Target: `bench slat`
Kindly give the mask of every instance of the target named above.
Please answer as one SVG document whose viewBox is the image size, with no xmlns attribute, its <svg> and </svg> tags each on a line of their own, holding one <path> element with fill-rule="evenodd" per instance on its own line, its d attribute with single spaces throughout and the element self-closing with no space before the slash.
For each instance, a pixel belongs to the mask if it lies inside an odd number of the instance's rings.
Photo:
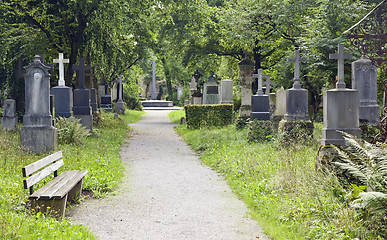
<svg viewBox="0 0 387 240">
<path fill-rule="evenodd" d="M 58 160 L 58 159 L 62 158 L 62 151 L 58 151 L 58 152 L 52 154 L 40 160 L 33 163 L 22 168 L 23 176 L 24 177 L 26 177 L 37 171 L 42 168 L 53 162 Z"/>
<path fill-rule="evenodd" d="M 66 171 L 60 174 L 60 175 L 49 182 L 45 185 L 40 188 L 31 195 L 30 194 L 29 199 L 35 199 L 35 200 L 39 199 L 42 194 L 43 193 L 54 186 L 59 182 L 63 180 L 63 179 L 67 177 L 67 176 L 70 172 L 68 171 Z"/>
<path fill-rule="evenodd" d="M 53 193 L 51 197 L 56 198 L 61 198 L 71 190 L 77 183 L 83 179 L 88 172 L 87 170 L 82 170 L 84 171 L 78 171 L 64 186 L 54 193 Z"/>
<path fill-rule="evenodd" d="M 40 199 L 50 199 L 53 197 L 54 193 L 58 192 L 60 189 L 65 188 L 69 181 L 76 175 L 78 171 L 76 170 L 74 171 L 69 171 L 65 177 L 50 188 L 45 191 L 41 193 Z M 56 196 L 56 197 L 60 198 L 64 197 L 67 193 L 62 194 L 64 195 Z M 63 174 L 62 172 L 61 176 Z"/>
<path fill-rule="evenodd" d="M 41 181 L 43 179 L 57 170 L 64 165 L 64 163 L 62 159 L 58 161 L 37 173 L 30 177 L 24 180 L 24 185 L 25 189 L 26 189 Z"/>
</svg>

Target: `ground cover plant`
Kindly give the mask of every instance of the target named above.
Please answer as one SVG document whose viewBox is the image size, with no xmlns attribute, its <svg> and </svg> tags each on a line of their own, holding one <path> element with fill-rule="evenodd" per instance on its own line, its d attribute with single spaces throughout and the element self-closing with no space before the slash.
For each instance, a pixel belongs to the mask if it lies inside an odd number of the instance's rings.
<svg viewBox="0 0 387 240">
<path fill-rule="evenodd" d="M 176 126 L 176 130 L 191 147 L 199 153 L 202 161 L 224 175 L 235 193 L 245 201 L 251 211 L 251 215 L 255 218 L 269 236 L 278 239 L 382 239 L 374 229 L 367 227 L 363 220 L 348 203 L 348 197 L 352 192 L 342 187 L 335 175 L 324 173 L 316 168 L 316 160 L 319 144 L 316 140 L 321 136 L 322 123 L 315 123 L 315 140 L 306 144 L 299 144 L 295 142 L 286 146 L 281 146 L 277 140 L 256 142 L 248 142 L 248 129 L 239 130 L 233 125 L 222 128 L 205 128 L 192 130 L 183 125 Z"/>
<path fill-rule="evenodd" d="M 38 155 L 21 151 L 19 131 L 0 131 L 0 239 L 95 239 L 95 236 L 82 225 L 73 225 L 68 220 L 58 221 L 48 216 L 38 213 L 31 213 L 26 210 L 25 206 L 28 196 L 28 190 L 24 190 L 22 180 L 21 168 L 26 165 L 35 161 L 47 155 L 43 154 Z M 81 145 L 77 144 L 60 144 L 57 149 L 63 151 L 65 165 L 63 171 L 71 169 L 81 170 L 86 169 L 89 171 L 84 180 L 83 188 L 87 191 L 92 191 L 96 197 L 104 196 L 109 190 L 113 189 L 123 176 L 123 168 L 119 156 L 119 151 L 129 129 L 127 123 L 138 121 L 143 113 L 136 111 L 127 111 L 125 115 L 120 115 L 120 119 L 114 119 L 113 113 L 103 113 L 104 121 L 109 122 L 107 127 L 94 127 L 94 133 L 85 139 Z"/>
</svg>

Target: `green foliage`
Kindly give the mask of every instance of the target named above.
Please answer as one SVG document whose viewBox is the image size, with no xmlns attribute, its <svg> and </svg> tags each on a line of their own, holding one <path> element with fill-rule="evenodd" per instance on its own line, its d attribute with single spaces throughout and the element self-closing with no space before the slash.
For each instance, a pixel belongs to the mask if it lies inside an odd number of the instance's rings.
<svg viewBox="0 0 387 240">
<path fill-rule="evenodd" d="M 238 130 L 242 130 L 246 128 L 248 126 L 249 118 L 247 119 L 239 117 L 238 117 L 236 121 L 236 129 Z"/>
<path fill-rule="evenodd" d="M 85 226 L 80 225 L 76 225 L 67 220 L 64 220 L 59 222 L 49 216 L 45 216 L 39 213 L 31 213 L 26 210 L 26 202 L 28 198 L 29 192 L 23 188 L 23 180 L 21 168 L 44 157 L 46 155 L 38 155 L 22 151 L 20 147 L 20 140 L 19 131 L 0 131 L 0 239 L 97 239 Z M 122 178 L 124 168 L 121 162 L 119 154 L 120 148 L 127 136 L 128 123 L 138 120 L 144 112 L 126 111 L 125 115 L 120 115 L 124 120 L 119 122 L 111 128 L 94 128 L 95 133 L 86 139 L 81 147 L 71 144 L 58 145 L 58 149 L 63 151 L 65 165 L 62 171 L 75 169 L 80 170 L 86 169 L 90 171 L 86 176 L 83 183 L 83 189 L 93 191 L 95 197 L 100 197 L 106 194 L 109 190 L 113 189 Z"/>
<path fill-rule="evenodd" d="M 220 104 L 216 105 L 191 105 L 185 106 L 185 111 L 187 126 L 189 128 L 197 128 L 209 126 L 224 126 L 232 123 L 234 115 L 233 112 L 233 105 L 229 104 Z"/>
<path fill-rule="evenodd" d="M 55 119 L 55 127 L 57 128 L 58 134 L 58 143 L 61 144 L 74 144 L 78 146 L 83 144 L 84 140 L 90 135 L 88 130 L 80 123 L 80 119 L 77 119 L 73 117 L 67 118 L 61 117 L 59 117 Z"/>
<path fill-rule="evenodd" d="M 286 147 L 278 148 L 277 141 L 247 142 L 249 129 L 237 130 L 232 125 L 222 128 L 188 129 L 184 124 L 176 127 L 177 131 L 194 150 L 199 152 L 202 161 L 225 176 L 234 192 L 247 204 L 250 210 L 250 214 L 256 218 L 267 234 L 274 239 L 377 239 L 381 237 L 379 232 L 364 224 L 363 220 L 345 200 L 348 190 L 342 187 L 335 175 L 330 174 L 326 175 L 316 169 L 315 158 L 318 145 L 307 146 L 301 143 Z"/>
<path fill-rule="evenodd" d="M 283 146 L 288 147 L 291 145 L 298 144 L 304 144 L 306 145 L 317 144 L 317 142 L 313 137 L 313 131 L 314 127 L 312 122 L 308 121 L 289 121 L 291 122 L 286 122 L 281 127 L 281 122 L 277 134 L 277 140 L 279 144 L 279 146 Z"/>
<path fill-rule="evenodd" d="M 273 132 L 274 134 L 273 127 L 271 121 L 259 121 L 255 119 L 254 121 L 250 122 L 250 130 L 248 134 L 248 141 L 251 142 L 256 142 L 269 141 L 273 140 Z"/>
<path fill-rule="evenodd" d="M 180 124 L 181 122 L 181 118 L 185 117 L 185 111 L 184 109 L 180 109 L 182 110 L 173 111 L 168 114 L 168 115 L 170 118 L 170 119 L 173 123 Z"/>
</svg>

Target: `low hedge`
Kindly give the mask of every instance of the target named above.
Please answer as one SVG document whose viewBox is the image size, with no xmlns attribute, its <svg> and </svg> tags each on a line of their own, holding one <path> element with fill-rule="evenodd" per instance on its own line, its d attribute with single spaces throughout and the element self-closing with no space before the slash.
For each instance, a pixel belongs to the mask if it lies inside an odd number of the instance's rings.
<svg viewBox="0 0 387 240">
<path fill-rule="evenodd" d="M 194 129 L 199 128 L 205 126 L 224 126 L 233 123 L 234 114 L 233 113 L 233 104 L 218 104 L 216 105 L 189 105 L 185 106 L 187 128 L 191 128 Z"/>
</svg>

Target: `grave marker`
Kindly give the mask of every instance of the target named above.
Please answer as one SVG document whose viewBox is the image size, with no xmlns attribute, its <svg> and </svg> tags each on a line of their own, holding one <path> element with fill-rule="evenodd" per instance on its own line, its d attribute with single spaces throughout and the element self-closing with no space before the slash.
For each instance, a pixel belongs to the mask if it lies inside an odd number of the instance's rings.
<svg viewBox="0 0 387 240">
<path fill-rule="evenodd" d="M 251 98 L 252 108 L 251 115 L 250 119 L 252 120 L 256 119 L 262 121 L 266 121 L 270 120 L 269 99 L 269 95 L 263 93 L 262 84 L 262 79 L 264 78 L 269 79 L 268 83 L 270 82 L 270 78 L 268 75 L 262 74 L 262 69 L 258 69 L 258 73 L 257 74 L 253 74 L 253 78 L 257 78 L 258 80 L 258 86 L 257 93 L 253 96 Z M 269 90 L 270 88 L 270 84 L 267 85 L 269 85 Z"/>
</svg>

